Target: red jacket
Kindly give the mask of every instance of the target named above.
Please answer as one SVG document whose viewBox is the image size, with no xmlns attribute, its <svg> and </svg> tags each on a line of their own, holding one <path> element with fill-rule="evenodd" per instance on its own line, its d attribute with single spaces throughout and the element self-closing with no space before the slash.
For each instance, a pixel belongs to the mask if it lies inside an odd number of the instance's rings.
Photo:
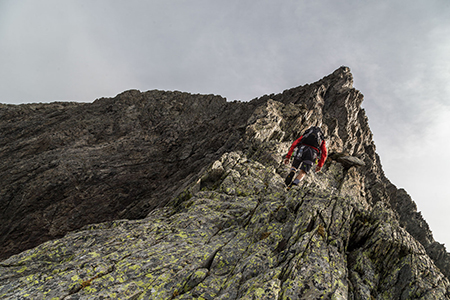
<svg viewBox="0 0 450 300">
<path fill-rule="evenodd" d="M 323 140 L 321 146 L 320 145 L 320 150 L 308 145 L 310 147 L 316 150 L 321 154 L 320 158 L 318 162 L 318 167 L 320 167 L 321 168 L 324 164 L 326 160 L 327 156 L 327 152 L 325 140 Z M 301 143 L 301 139 L 304 137 L 302 135 L 301 137 L 294 141 L 291 146 L 287 155 L 286 156 L 287 159 L 290 159 L 293 152 L 296 147 Z"/>
</svg>

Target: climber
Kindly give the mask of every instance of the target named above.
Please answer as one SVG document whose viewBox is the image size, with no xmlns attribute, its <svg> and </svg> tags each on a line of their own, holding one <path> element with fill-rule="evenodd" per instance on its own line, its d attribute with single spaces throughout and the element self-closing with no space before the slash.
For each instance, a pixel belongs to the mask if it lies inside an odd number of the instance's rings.
<svg viewBox="0 0 450 300">
<path fill-rule="evenodd" d="M 324 135 L 319 127 L 313 126 L 304 132 L 302 136 L 293 142 L 285 158 L 284 163 L 288 166 L 291 156 L 296 149 L 290 173 L 285 179 L 285 183 L 288 189 L 299 184 L 299 183 L 310 170 L 314 163 L 317 163 L 316 172 L 319 172 L 324 164 L 327 157 L 327 152 Z M 300 166 L 300 172 L 294 180 L 293 179 Z M 318 156 L 321 158 L 317 161 Z"/>
</svg>

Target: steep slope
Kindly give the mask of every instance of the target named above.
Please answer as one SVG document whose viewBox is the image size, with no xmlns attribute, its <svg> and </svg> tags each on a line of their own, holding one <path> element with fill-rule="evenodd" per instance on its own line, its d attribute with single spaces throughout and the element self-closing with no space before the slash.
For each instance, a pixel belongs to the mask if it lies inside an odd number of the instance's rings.
<svg viewBox="0 0 450 300">
<path fill-rule="evenodd" d="M 427 255 L 424 247 L 402 228 L 389 206 L 381 200 L 372 206 L 353 194 L 354 174 L 346 173 L 342 164 L 332 161 L 327 164 L 323 173 L 311 176 L 303 187 L 286 193 L 281 178 L 273 168 L 248 159 L 242 153 L 230 152 L 214 163 L 203 178 L 209 185 L 199 190 L 202 179 L 171 206 L 154 210 L 146 219 L 135 221 L 123 220 L 88 226 L 84 230 L 72 233 L 59 240 L 48 242 L 0 263 L 0 297 L 14 299 L 247 299 L 341 299 L 449 299 L 450 283 Z"/>
<path fill-rule="evenodd" d="M 145 93 L 130 91 L 111 99 L 101 99 L 91 104 L 65 104 L 6 106 L 0 108 L 2 133 L 0 177 L 5 183 L 0 190 L 2 244 L 4 257 L 91 223 L 108 222 L 92 225 L 9 258 L 0 263 L 0 298 L 115 299 L 314 299 L 322 297 L 332 299 L 449 299 L 450 258 L 444 246 L 434 241 L 430 230 L 407 193 L 398 189 L 384 176 L 364 111 L 361 107 L 363 95 L 354 88 L 349 68 L 343 67 L 318 82 L 254 100 L 248 103 L 228 102 L 219 97 L 153 91 Z M 330 156 L 321 173 L 309 175 L 300 188 L 287 193 L 282 184 L 286 169 L 280 163 L 290 144 L 305 129 L 312 125 L 321 125 L 326 135 Z M 145 219 L 112 221 L 119 218 L 137 219 L 148 213 Z"/>
<path fill-rule="evenodd" d="M 72 230 L 78 229 L 87 224 L 103 222 L 122 218 L 135 219 L 144 218 L 154 207 L 163 206 L 196 174 L 226 151 L 236 147 L 244 132 L 246 119 L 251 115 L 253 105 L 248 103 L 228 103 L 222 97 L 209 95 L 194 95 L 178 92 L 151 91 L 144 93 L 136 91 L 127 91 L 112 99 L 100 99 L 91 104 L 65 103 L 18 105 L 0 105 L 0 260 L 48 240 L 57 238 Z"/>
</svg>

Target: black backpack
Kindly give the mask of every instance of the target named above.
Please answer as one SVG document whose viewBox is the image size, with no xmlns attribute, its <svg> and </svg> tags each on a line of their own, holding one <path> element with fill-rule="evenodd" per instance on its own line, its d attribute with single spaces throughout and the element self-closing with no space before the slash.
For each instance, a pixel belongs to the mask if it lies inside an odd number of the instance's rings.
<svg viewBox="0 0 450 300">
<path fill-rule="evenodd" d="M 301 144 L 306 145 L 308 145 L 313 147 L 320 151 L 320 147 L 324 139 L 324 135 L 319 127 L 314 126 L 308 129 L 307 129 L 303 135 L 301 142 Z"/>
</svg>

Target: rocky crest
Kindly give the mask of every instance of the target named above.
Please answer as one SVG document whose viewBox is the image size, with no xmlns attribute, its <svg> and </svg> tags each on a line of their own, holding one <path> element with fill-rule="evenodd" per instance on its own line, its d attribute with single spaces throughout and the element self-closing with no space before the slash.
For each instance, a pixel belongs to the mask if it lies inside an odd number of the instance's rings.
<svg viewBox="0 0 450 300">
<path fill-rule="evenodd" d="M 435 241 L 427 224 L 406 192 L 396 188 L 384 175 L 364 110 L 360 107 L 364 96 L 354 88 L 350 69 L 343 67 L 318 82 L 245 102 L 229 102 L 218 96 L 156 91 L 129 91 L 110 99 L 100 99 L 91 104 L 61 103 L 12 106 L 0 104 L 0 180 L 0 249 L 3 260 L 0 264 L 0 298 L 9 299 L 416 299 L 450 299 L 450 258 L 443 245 Z M 280 163 L 292 141 L 311 125 L 322 125 L 330 155 L 321 173 L 309 174 L 299 188 L 285 192 L 283 181 L 287 169 Z"/>
</svg>

